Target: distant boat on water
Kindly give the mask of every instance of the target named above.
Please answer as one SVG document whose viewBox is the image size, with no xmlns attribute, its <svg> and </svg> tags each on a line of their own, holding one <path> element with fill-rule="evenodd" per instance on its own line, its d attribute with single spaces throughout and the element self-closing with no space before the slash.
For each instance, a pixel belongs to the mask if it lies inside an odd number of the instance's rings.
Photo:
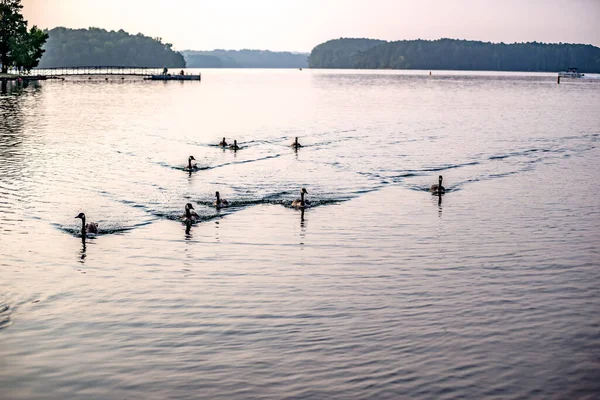
<svg viewBox="0 0 600 400">
<path fill-rule="evenodd" d="M 558 74 L 559 77 L 568 78 L 581 78 L 585 76 L 585 74 L 579 72 L 577 68 L 568 68 L 567 71 L 560 71 Z"/>
</svg>

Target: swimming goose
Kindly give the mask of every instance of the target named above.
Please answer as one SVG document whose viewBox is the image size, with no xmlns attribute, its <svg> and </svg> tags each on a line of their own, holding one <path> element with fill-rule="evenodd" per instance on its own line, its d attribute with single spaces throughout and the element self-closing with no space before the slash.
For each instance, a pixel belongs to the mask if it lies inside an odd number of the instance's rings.
<svg viewBox="0 0 600 400">
<path fill-rule="evenodd" d="M 223 207 L 225 207 L 229 205 L 228 201 L 220 198 L 220 194 L 217 190 L 216 193 L 216 201 L 212 204 L 218 208 Z"/>
<path fill-rule="evenodd" d="M 294 143 L 291 144 L 291 147 L 294 147 L 296 149 L 302 147 L 302 146 L 298 141 L 298 137 L 295 137 L 295 139 Z"/>
<path fill-rule="evenodd" d="M 227 141 L 226 143 L 226 139 L 224 136 L 222 140 L 219 144 L 219 146 L 224 147 L 228 146 Z"/>
<path fill-rule="evenodd" d="M 237 140 L 234 140 L 234 143 L 228 147 L 232 150 L 239 150 L 240 148 L 237 144 Z"/>
<path fill-rule="evenodd" d="M 195 156 L 189 156 L 188 161 L 188 166 L 184 169 L 187 171 L 192 171 L 198 169 L 197 164 L 193 164 L 192 166 L 192 160 L 197 160 L 193 157 Z"/>
<path fill-rule="evenodd" d="M 306 207 L 310 206 L 310 201 L 306 200 L 305 201 L 304 195 L 307 194 L 307 190 L 303 187 L 300 192 L 301 194 L 301 198 L 297 199 L 292 202 L 292 207 L 300 209 L 306 208 Z"/>
<path fill-rule="evenodd" d="M 443 178 L 440 174 L 439 179 L 439 183 L 437 184 L 433 184 L 430 189 L 431 193 L 436 194 L 444 194 L 446 190 L 445 189 L 442 185 L 442 182 Z"/>
<path fill-rule="evenodd" d="M 182 217 L 182 220 L 187 223 L 190 223 L 195 220 L 199 219 L 199 215 L 196 213 L 194 208 L 192 204 L 188 202 L 185 206 L 185 212 Z"/>
<path fill-rule="evenodd" d="M 74 218 L 78 218 L 82 220 L 82 235 L 85 235 L 89 233 L 93 234 L 97 234 L 98 232 L 98 227 L 97 223 L 91 222 L 90 222 L 86 224 L 86 217 L 84 213 L 80 213 Z"/>
</svg>

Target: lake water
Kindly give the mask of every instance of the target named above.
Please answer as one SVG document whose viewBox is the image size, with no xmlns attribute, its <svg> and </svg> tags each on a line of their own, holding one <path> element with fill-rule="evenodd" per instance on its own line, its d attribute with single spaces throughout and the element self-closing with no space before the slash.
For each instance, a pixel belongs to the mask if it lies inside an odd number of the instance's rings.
<svg viewBox="0 0 600 400">
<path fill-rule="evenodd" d="M 565 80 L 558 86 L 554 74 L 428 72 L 205 70 L 202 82 L 151 82 L 135 79 L 48 81 L 0 94 L 0 399 L 367 399 L 597 398 L 600 388 L 600 167 L 600 80 Z M 99 224 L 100 233 L 81 242 L 79 211 Z M 187 232 L 179 218 L 189 201 L 202 219 Z M 313 205 L 302 213 L 290 206 L 304 186 Z M 448 192 L 439 199 L 427 190 L 442 175 Z M 223 136 L 243 147 L 236 152 L 215 147 Z M 231 205 L 216 211 L 211 205 L 217 190 Z M 182 169 L 193 154 L 201 170 L 189 174 Z M 297 153 L 289 146 L 296 135 L 304 146 Z"/>
</svg>

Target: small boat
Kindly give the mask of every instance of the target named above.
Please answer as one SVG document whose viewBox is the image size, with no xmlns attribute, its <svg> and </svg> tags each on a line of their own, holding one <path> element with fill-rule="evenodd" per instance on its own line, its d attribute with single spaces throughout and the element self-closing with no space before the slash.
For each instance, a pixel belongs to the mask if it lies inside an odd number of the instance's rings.
<svg viewBox="0 0 600 400">
<path fill-rule="evenodd" d="M 579 72 L 577 68 L 568 68 L 567 71 L 560 71 L 558 74 L 559 77 L 566 78 L 581 78 L 585 76 L 585 74 Z"/>
</svg>

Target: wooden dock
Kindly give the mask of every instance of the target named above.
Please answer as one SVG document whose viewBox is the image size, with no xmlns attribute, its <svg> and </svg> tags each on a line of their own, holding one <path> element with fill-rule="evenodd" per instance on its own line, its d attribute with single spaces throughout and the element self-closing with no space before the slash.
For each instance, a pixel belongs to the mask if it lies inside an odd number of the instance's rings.
<svg viewBox="0 0 600 400">
<path fill-rule="evenodd" d="M 111 66 L 84 66 L 80 67 L 67 67 L 45 68 L 36 68 L 32 70 L 32 72 L 39 75 L 43 75 L 51 77 L 87 76 L 136 76 L 145 77 L 162 73 L 163 68 L 143 67 Z"/>
<path fill-rule="evenodd" d="M 18 71 L 9 71 L 12 73 L 0 75 L 0 81 L 25 81 L 56 79 L 63 79 L 69 77 L 88 77 L 88 79 L 93 76 L 110 77 L 140 77 L 146 80 L 159 80 L 163 81 L 172 80 L 185 81 L 189 80 L 196 81 L 201 81 L 201 74 L 185 74 L 184 70 L 176 69 L 177 73 L 168 73 L 168 68 L 142 67 L 116 66 L 83 66 L 80 67 L 35 68 L 28 74 L 23 74 Z"/>
</svg>

